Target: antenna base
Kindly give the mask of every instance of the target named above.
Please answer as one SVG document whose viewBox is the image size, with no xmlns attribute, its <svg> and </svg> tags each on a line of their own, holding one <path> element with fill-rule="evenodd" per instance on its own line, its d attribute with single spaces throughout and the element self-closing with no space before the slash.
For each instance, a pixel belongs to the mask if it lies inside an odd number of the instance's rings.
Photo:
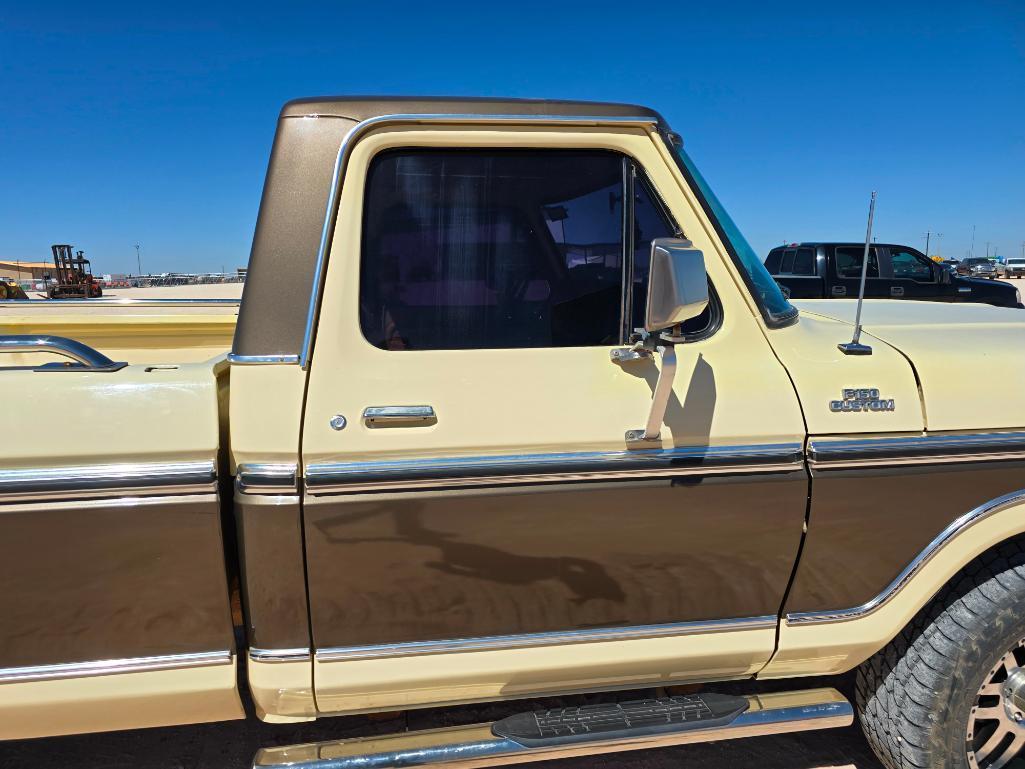
<svg viewBox="0 0 1025 769">
<path fill-rule="evenodd" d="M 846 355 L 871 355 L 873 351 L 872 347 L 853 341 L 849 343 L 842 343 L 837 345 L 838 349 Z"/>
</svg>

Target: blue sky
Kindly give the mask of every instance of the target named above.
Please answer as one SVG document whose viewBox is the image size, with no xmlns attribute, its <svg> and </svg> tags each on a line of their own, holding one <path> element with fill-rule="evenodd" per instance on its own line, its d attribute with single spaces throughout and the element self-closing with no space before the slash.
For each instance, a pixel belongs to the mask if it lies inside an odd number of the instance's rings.
<svg viewBox="0 0 1025 769">
<path fill-rule="evenodd" d="M 661 110 L 759 253 L 784 240 L 863 238 L 869 192 L 877 189 L 877 238 L 924 247 L 925 230 L 942 231 L 941 253 L 963 257 L 976 225 L 975 253 L 983 254 L 987 240 L 1006 254 L 1020 254 L 1025 236 L 1025 2 L 728 2 L 614 3 L 561 1 L 540 3 L 350 3 L 202 4 L 4 3 L 0 25 L 0 258 L 48 259 L 51 242 L 70 242 L 86 250 L 98 272 L 135 270 L 134 243 L 141 243 L 144 271 L 231 269 L 247 261 L 277 110 L 290 97 L 366 93 L 534 96 L 639 102 Z"/>
</svg>

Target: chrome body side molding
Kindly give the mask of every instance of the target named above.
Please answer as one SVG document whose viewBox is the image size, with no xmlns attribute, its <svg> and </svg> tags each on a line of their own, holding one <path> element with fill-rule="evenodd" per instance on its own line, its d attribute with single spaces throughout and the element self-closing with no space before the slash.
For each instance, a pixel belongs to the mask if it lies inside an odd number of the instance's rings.
<svg viewBox="0 0 1025 769">
<path fill-rule="evenodd" d="M 894 466 L 914 464 L 929 464 L 1010 460 L 1025 460 L 1025 431 L 976 433 L 937 433 L 908 436 L 861 438 L 813 438 L 809 440 L 808 459 L 811 467 L 821 469 Z"/>
<path fill-rule="evenodd" d="M 0 471 L 0 501 L 17 501 L 48 500 L 58 497 L 88 497 L 95 496 L 200 493 L 216 492 L 216 466 L 212 460 L 170 463 L 134 463 L 4 470 Z"/>
<path fill-rule="evenodd" d="M 310 648 L 272 649 L 265 649 L 250 647 L 248 650 L 249 659 L 254 662 L 263 663 L 273 663 L 310 662 L 312 657 Z"/>
<path fill-rule="evenodd" d="M 294 493 L 297 488 L 298 476 L 298 469 L 296 463 L 251 463 L 238 465 L 236 476 L 236 488 L 239 492 L 254 494 L 272 494 L 276 495 Z"/>
<path fill-rule="evenodd" d="M 1025 488 L 989 501 L 964 514 L 952 522 L 923 549 L 883 591 L 869 601 L 859 606 L 837 610 L 791 613 L 787 614 L 785 620 L 788 625 L 809 625 L 859 619 L 875 612 L 895 597 L 914 577 L 931 560 L 952 540 L 986 518 L 1012 506 L 1025 503 Z"/>
<path fill-rule="evenodd" d="M 265 365 L 288 364 L 297 364 L 299 360 L 299 356 L 294 354 L 268 355 L 241 355 L 233 353 L 228 353 L 227 358 L 228 362 L 235 365 Z"/>
<path fill-rule="evenodd" d="M 313 464 L 306 471 L 306 489 L 310 494 L 426 488 L 436 486 L 497 485 L 531 483 L 550 483 L 587 480 L 627 480 L 685 475 L 742 474 L 795 471 L 804 468 L 801 443 L 741 446 L 705 447 L 682 447 L 671 449 L 510 455 Z"/>
<path fill-rule="evenodd" d="M 0 684 L 21 682 L 89 677 L 107 675 L 232 664 L 233 656 L 230 650 L 207 652 L 164 655 L 121 659 L 116 659 L 22 667 L 0 668 Z"/>
<path fill-rule="evenodd" d="M 608 116 L 506 115 L 461 114 L 393 114 L 370 118 L 356 124 L 343 139 L 334 166 L 322 234 L 314 269 L 314 274 L 299 364 L 304 369 L 308 368 L 312 354 L 320 297 L 325 275 L 327 252 L 331 242 L 345 168 L 352 149 L 358 139 L 371 129 L 385 125 L 400 123 L 443 124 L 515 124 L 519 123 L 536 124 L 595 126 L 605 125 L 658 126 L 658 119 L 650 116 L 622 117 Z"/>
<path fill-rule="evenodd" d="M 737 631 L 774 629 L 777 624 L 777 616 L 756 617 L 625 627 L 614 627 L 514 635 L 346 647 L 323 648 L 315 650 L 315 658 L 318 663 L 417 656 L 466 652 L 495 651 L 547 646 L 562 646 L 576 644 L 635 640 Z"/>
</svg>

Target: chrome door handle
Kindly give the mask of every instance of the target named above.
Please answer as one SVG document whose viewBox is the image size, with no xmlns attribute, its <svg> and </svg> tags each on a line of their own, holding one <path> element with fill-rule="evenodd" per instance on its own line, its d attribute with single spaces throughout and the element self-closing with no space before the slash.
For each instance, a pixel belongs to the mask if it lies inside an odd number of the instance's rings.
<svg viewBox="0 0 1025 769">
<path fill-rule="evenodd" d="M 432 406 L 421 405 L 419 406 L 387 406 L 367 407 L 362 414 L 365 426 L 372 428 L 428 426 L 437 423 L 437 417 Z"/>
</svg>

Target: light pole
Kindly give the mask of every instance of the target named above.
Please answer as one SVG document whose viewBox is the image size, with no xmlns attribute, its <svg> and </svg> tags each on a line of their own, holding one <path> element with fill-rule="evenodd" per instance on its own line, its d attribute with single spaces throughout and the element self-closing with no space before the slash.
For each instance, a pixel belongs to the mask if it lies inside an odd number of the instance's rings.
<svg viewBox="0 0 1025 769">
<path fill-rule="evenodd" d="M 138 276 L 141 277 L 142 273 L 141 266 L 140 245 L 136 243 L 134 247 L 137 253 L 137 260 Z"/>
</svg>

